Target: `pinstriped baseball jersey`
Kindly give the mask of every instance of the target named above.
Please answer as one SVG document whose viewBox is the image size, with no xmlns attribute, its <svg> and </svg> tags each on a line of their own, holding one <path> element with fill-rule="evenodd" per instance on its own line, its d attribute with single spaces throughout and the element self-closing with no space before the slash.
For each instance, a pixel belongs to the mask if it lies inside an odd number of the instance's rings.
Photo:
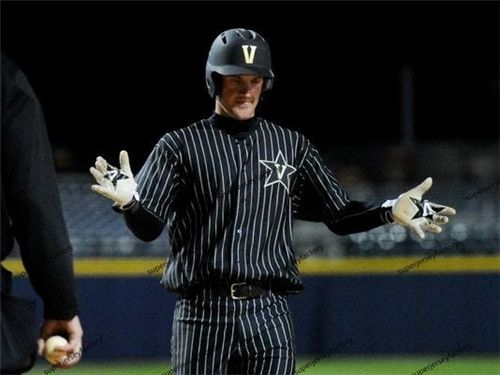
<svg viewBox="0 0 500 375">
<path fill-rule="evenodd" d="M 138 190 L 142 206 L 167 224 L 172 251 L 162 282 L 167 289 L 177 291 L 208 282 L 279 282 L 291 290 L 301 290 L 302 286 L 292 246 L 292 219 L 294 207 L 310 194 L 319 197 L 317 211 L 332 216 L 347 205 L 349 198 L 320 158 L 317 151 L 303 135 L 259 118 L 241 122 L 215 115 L 189 126 L 166 134 L 159 141 L 137 176 Z M 241 128 L 243 135 L 230 131 L 237 126 Z"/>
</svg>

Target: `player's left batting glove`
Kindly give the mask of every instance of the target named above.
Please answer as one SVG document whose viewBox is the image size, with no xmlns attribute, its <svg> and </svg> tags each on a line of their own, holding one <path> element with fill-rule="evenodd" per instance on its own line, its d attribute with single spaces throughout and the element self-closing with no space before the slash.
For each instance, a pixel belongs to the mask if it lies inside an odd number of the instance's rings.
<svg viewBox="0 0 500 375">
<path fill-rule="evenodd" d="M 428 177 L 418 186 L 402 194 L 395 200 L 386 201 L 382 207 L 392 207 L 391 211 L 394 223 L 408 227 L 422 239 L 425 238 L 425 232 L 428 231 L 439 234 L 442 230 L 441 225 L 446 224 L 449 220 L 449 216 L 453 216 L 457 212 L 453 208 L 430 202 L 426 200 L 422 201 L 423 194 L 429 190 L 432 185 L 432 178 Z"/>
<path fill-rule="evenodd" d="M 109 165 L 105 159 L 99 156 L 96 161 L 95 166 L 90 168 L 90 172 L 94 177 L 99 185 L 92 185 L 92 190 L 105 197 L 114 201 L 119 208 L 122 208 L 133 200 L 136 194 L 135 191 L 137 185 L 131 170 L 127 151 L 120 151 L 120 169 Z"/>
</svg>

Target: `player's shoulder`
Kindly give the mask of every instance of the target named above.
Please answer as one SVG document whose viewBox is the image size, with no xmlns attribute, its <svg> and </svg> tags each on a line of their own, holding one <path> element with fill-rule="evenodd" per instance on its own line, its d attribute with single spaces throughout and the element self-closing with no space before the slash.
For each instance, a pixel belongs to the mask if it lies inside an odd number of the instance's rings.
<svg viewBox="0 0 500 375">
<path fill-rule="evenodd" d="M 159 141 L 157 145 L 159 147 L 166 148 L 176 152 L 182 149 L 187 137 L 202 126 L 205 120 L 200 120 L 188 124 L 177 129 L 169 131 L 162 136 Z"/>
<path fill-rule="evenodd" d="M 300 143 L 304 143 L 308 142 L 307 138 L 301 133 L 297 131 L 277 123 L 277 122 L 262 118 L 259 118 L 262 128 L 268 131 L 273 133 L 277 133 L 285 136 Z"/>
</svg>

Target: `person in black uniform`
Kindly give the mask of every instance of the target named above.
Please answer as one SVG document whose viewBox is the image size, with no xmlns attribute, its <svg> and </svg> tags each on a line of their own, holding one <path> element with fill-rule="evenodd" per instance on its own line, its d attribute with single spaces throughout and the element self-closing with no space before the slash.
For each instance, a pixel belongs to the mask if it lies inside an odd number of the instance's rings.
<svg viewBox="0 0 500 375">
<path fill-rule="evenodd" d="M 2 262 L 14 248 L 14 238 L 18 242 L 23 263 L 33 287 L 44 303 L 44 319 L 40 333 L 35 326 L 34 302 L 16 297 L 11 294 L 11 272 L 1 267 L 1 374 L 17 374 L 27 371 L 34 365 L 37 349 L 37 337 L 39 355 L 43 351 L 45 339 L 56 334 L 66 336 L 70 343 L 60 348 L 69 354 L 81 352 L 83 331 L 78 316 L 78 306 L 75 292 L 72 259 L 72 249 L 68 236 L 61 208 L 52 156 L 41 106 L 27 79 L 21 70 L 2 53 L 1 62 L 1 216 L 1 256 Z M 80 355 L 74 355 L 63 367 L 71 367 L 80 360 Z"/>
<path fill-rule="evenodd" d="M 125 150 L 120 153 L 120 169 L 111 166 L 100 156 L 90 171 L 99 184 L 91 186 L 94 191 L 114 201 L 114 208 L 123 213 L 127 225 L 136 236 L 145 241 L 155 240 L 166 225 L 171 241 L 172 253 L 161 280 L 165 288 L 180 295 L 175 305 L 171 351 L 174 369 L 176 374 L 293 374 L 295 369 L 295 348 L 293 328 L 287 303 L 287 294 L 300 292 L 303 288 L 292 246 L 292 218 L 324 222 L 334 233 L 345 234 L 363 231 L 394 222 L 406 225 L 423 238 L 425 231 L 440 232 L 441 227 L 455 211 L 451 208 L 423 201 L 422 196 L 433 182 L 429 177 L 421 185 L 384 204 L 371 206 L 351 200 L 322 160 L 314 146 L 302 135 L 254 115 L 262 93 L 272 89 L 273 77 L 269 45 L 257 32 L 245 29 L 231 29 L 220 34 L 213 42 L 206 65 L 206 80 L 209 93 L 215 100 L 215 113 L 208 118 L 164 135 L 157 144 L 135 179 Z"/>
</svg>

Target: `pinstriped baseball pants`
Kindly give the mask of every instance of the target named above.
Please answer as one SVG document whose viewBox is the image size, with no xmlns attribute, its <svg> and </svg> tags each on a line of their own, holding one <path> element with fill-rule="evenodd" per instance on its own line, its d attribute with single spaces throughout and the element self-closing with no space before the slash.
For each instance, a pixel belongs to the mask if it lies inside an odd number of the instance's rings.
<svg viewBox="0 0 500 375">
<path fill-rule="evenodd" d="M 279 375 L 295 374 L 295 340 L 292 321 L 286 296 L 269 292 L 258 298 L 242 300 L 233 300 L 229 297 L 219 296 L 208 290 L 204 290 L 191 298 L 179 298 L 176 303 L 174 314 L 171 347 L 173 374 L 204 374 L 208 375 L 219 374 L 265 374 Z"/>
</svg>

